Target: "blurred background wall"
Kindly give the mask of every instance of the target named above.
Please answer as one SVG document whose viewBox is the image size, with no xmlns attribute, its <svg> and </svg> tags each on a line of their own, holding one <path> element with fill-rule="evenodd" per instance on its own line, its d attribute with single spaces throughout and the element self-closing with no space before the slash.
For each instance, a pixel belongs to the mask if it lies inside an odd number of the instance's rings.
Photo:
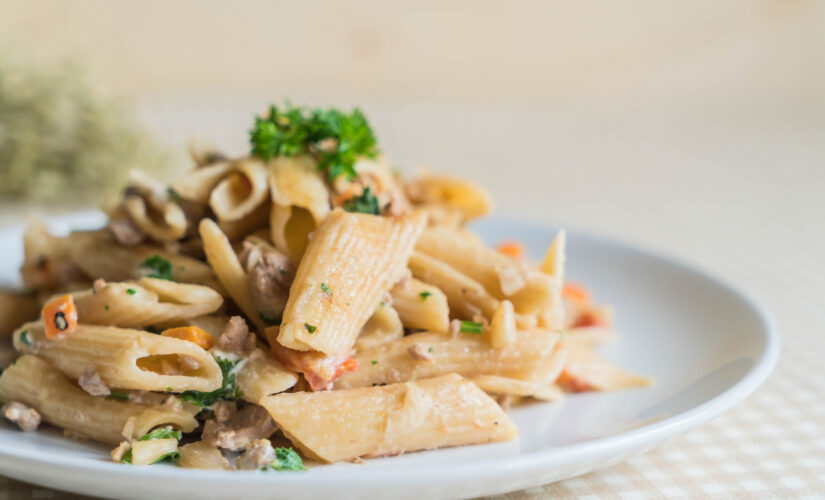
<svg viewBox="0 0 825 500">
<path fill-rule="evenodd" d="M 581 2 L 533 1 L 307 2 L 156 0 L 136 2 L 94 0 L 0 1 L 0 45 L 37 64 L 71 59 L 87 70 L 92 84 L 129 102 L 152 133 L 172 150 L 180 152 L 190 137 L 196 136 L 242 154 L 252 116 L 270 102 L 290 98 L 297 103 L 363 107 L 373 122 L 384 150 L 402 167 L 426 166 L 471 176 L 490 187 L 504 212 L 652 240 L 678 230 L 680 218 L 696 218 L 699 239 L 704 224 L 758 225 L 763 213 L 791 218 L 823 211 L 817 200 L 825 182 L 825 2 L 799 0 L 609 1 Z M 770 201 L 783 196 L 795 202 L 778 206 Z"/>
</svg>

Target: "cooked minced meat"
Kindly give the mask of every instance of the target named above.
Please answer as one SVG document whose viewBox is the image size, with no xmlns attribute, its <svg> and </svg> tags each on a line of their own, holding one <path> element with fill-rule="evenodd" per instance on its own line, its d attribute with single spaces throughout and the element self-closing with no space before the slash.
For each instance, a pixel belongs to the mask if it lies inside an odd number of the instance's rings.
<svg viewBox="0 0 825 500">
<path fill-rule="evenodd" d="M 13 401 L 2 406 L 0 410 L 5 418 L 17 424 L 20 429 L 24 431 L 33 431 L 37 429 L 41 420 L 40 414 L 34 409 L 22 403 Z"/>
</svg>

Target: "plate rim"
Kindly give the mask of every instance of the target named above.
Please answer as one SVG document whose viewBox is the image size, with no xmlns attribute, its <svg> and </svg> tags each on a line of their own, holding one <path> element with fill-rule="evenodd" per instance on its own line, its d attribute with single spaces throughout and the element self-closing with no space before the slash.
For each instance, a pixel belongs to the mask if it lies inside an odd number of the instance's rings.
<svg viewBox="0 0 825 500">
<path fill-rule="evenodd" d="M 560 462 L 568 462 L 606 455 L 619 455 L 618 451 L 630 449 L 640 453 L 669 438 L 686 432 L 726 412 L 749 396 L 765 382 L 777 364 L 781 349 L 781 335 L 773 315 L 746 291 L 719 278 L 699 265 L 661 251 L 566 225 L 568 232 L 599 244 L 637 253 L 700 277 L 741 300 L 760 325 L 759 334 L 764 342 L 764 347 L 753 365 L 742 378 L 717 395 L 686 411 L 622 432 L 585 441 L 558 446 L 510 457 L 505 462 L 495 457 L 480 458 L 471 462 L 435 465 L 420 465 L 375 470 L 363 469 L 370 474 L 358 474 L 354 468 L 328 469 L 313 477 L 300 472 L 279 473 L 277 477 L 250 471 L 186 470 L 186 479 L 212 484 L 217 482 L 227 484 L 239 481 L 249 485 L 280 484 L 287 486 L 301 486 L 311 477 L 322 480 L 326 486 L 349 486 L 391 481 L 406 482 L 410 480 L 410 471 L 415 470 L 415 476 L 436 480 L 445 475 L 454 480 L 469 480 L 477 476 L 481 468 L 500 476 L 513 471 L 528 472 L 551 467 Z M 104 460 L 78 459 L 55 453 L 6 447 L 0 442 L 0 472 L 6 474 L 10 468 L 3 466 L 11 460 L 21 460 L 59 469 L 61 473 L 80 472 L 105 472 L 112 480 L 119 476 L 134 478 L 180 479 L 181 469 L 169 467 L 145 468 L 125 468 L 118 464 Z M 85 221 L 101 220 L 102 211 L 90 210 L 68 213 L 45 218 L 47 224 L 81 224 Z M 551 223 L 526 217 L 490 216 L 482 222 L 534 226 L 550 231 L 559 227 Z M 21 230 L 26 224 L 18 223 L 0 227 L 0 239 L 5 234 Z M 14 470 L 11 477 L 20 477 Z M 59 480 L 50 484 L 62 484 Z"/>
</svg>

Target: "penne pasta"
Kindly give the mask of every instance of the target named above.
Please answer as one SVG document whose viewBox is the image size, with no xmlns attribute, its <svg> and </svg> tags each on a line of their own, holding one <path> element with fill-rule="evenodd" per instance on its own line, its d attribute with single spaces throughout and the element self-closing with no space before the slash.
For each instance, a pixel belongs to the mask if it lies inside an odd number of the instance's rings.
<svg viewBox="0 0 825 500">
<path fill-rule="evenodd" d="M 46 360 L 69 377 L 76 380 L 91 366 L 108 387 L 116 388 L 179 392 L 187 390 L 210 391 L 220 388 L 222 380 L 221 370 L 210 354 L 194 343 L 174 338 L 157 335 L 142 331 L 103 326 L 81 324 L 73 331 L 51 339 L 46 336 L 42 321 L 23 324 L 14 334 L 14 348 L 21 352 L 36 355 Z M 165 374 L 164 363 L 168 363 L 176 374 Z M 181 363 L 179 358 L 184 356 L 188 364 Z"/>
<path fill-rule="evenodd" d="M 440 332 L 447 332 L 449 324 L 449 308 L 446 295 L 437 287 L 414 278 L 403 280 L 395 285 L 390 291 L 393 301 L 393 306 L 404 326 L 408 328 Z"/>
<path fill-rule="evenodd" d="M 265 327 L 259 313 L 256 309 L 250 288 L 248 276 L 242 267 L 239 260 L 228 239 L 222 232 L 215 222 L 205 218 L 200 224 L 199 230 L 208 262 L 213 268 L 218 279 L 238 306 L 261 333 Z"/>
<path fill-rule="evenodd" d="M 257 350 L 244 364 L 236 376 L 236 383 L 242 394 L 243 399 L 252 403 L 258 404 L 264 397 L 288 390 L 298 382 L 298 376 L 293 372 L 288 370 L 269 354 Z"/>
<path fill-rule="evenodd" d="M 470 382 L 455 374 L 400 384 L 338 391 L 307 393 L 286 393 L 267 398 L 261 403 L 290 440 L 308 456 L 326 462 L 390 455 L 425 449 L 511 440 L 518 435 L 517 427 L 496 402 Z M 307 413 L 315 417 L 306 419 Z"/>
<path fill-rule="evenodd" d="M 509 299 L 513 304 L 516 311 L 523 314 L 534 314 L 547 307 L 552 299 L 551 293 L 553 285 L 553 279 L 544 273 L 531 269 L 525 264 L 485 246 L 481 243 L 465 236 L 453 229 L 440 227 L 429 227 L 422 234 L 416 246 L 417 251 L 444 262 L 483 286 L 489 293 L 498 299 Z"/>
<path fill-rule="evenodd" d="M 163 201 L 154 206 L 144 197 L 136 195 L 126 196 L 123 202 L 123 207 L 133 223 L 143 232 L 156 241 L 169 242 L 182 238 L 186 234 L 187 223 L 185 214 L 179 205 L 171 201 Z"/>
<path fill-rule="evenodd" d="M 266 167 L 263 163 L 255 159 L 247 158 L 233 162 L 231 172 L 217 184 L 211 192 L 208 203 L 220 221 L 236 221 L 250 214 L 267 200 L 269 196 L 268 181 L 268 175 Z"/>
<path fill-rule="evenodd" d="M 379 384 L 388 384 L 454 373 L 470 378 L 482 375 L 497 375 L 525 381 L 548 382 L 559 363 L 551 356 L 561 336 L 545 330 L 518 331 L 515 342 L 503 348 L 495 349 L 480 335 L 460 332 L 455 338 L 441 333 L 425 332 L 408 335 L 394 342 L 356 353 L 353 357 L 360 367 L 357 371 L 343 375 L 334 382 L 335 389 L 363 387 Z M 409 351 L 415 345 L 424 346 L 431 360 L 420 360 L 410 355 Z"/>
<path fill-rule="evenodd" d="M 217 163 L 212 164 L 187 172 L 187 174 L 171 184 L 171 186 L 178 195 L 187 200 L 203 204 L 208 204 L 210 195 L 219 182 L 225 178 L 232 170 L 232 165 L 226 161 L 222 161 Z"/>
<path fill-rule="evenodd" d="M 311 233 L 316 229 L 317 225 L 312 215 L 308 210 L 298 207 L 272 204 L 270 214 L 271 239 L 275 247 L 289 256 L 293 262 L 299 262 L 304 254 Z"/>
<path fill-rule="evenodd" d="M 344 355 L 352 347 L 359 332 L 373 311 L 374 306 L 399 278 L 406 267 L 408 258 L 425 222 L 423 217 L 418 215 L 390 218 L 348 213 L 337 210 L 330 213 L 315 233 L 297 270 L 277 340 L 282 346 L 299 351 L 314 350 L 330 355 Z"/>
<path fill-rule="evenodd" d="M 396 340 L 402 337 L 404 333 L 404 327 L 395 308 L 383 302 L 375 309 L 372 315 L 362 329 L 355 342 L 354 349 L 357 351 L 368 349 L 382 344 Z"/>
<path fill-rule="evenodd" d="M 578 347 L 568 348 L 569 353 L 560 376 L 558 382 L 564 389 L 573 392 L 619 390 L 628 388 L 650 386 L 653 381 L 649 378 L 640 376 L 620 368 L 604 359 L 590 349 Z"/>
<path fill-rule="evenodd" d="M 0 375 L 0 402 L 18 401 L 36 409 L 45 421 L 96 441 L 115 445 L 124 439 L 136 439 L 158 426 L 171 425 L 185 432 L 193 431 L 199 425 L 194 417 L 198 410 L 184 405 L 167 404 L 157 405 L 144 405 L 89 395 L 70 381 L 57 369 L 41 358 L 31 355 L 24 355 Z"/>
<path fill-rule="evenodd" d="M 431 205 L 456 212 L 462 215 L 463 221 L 481 216 L 489 212 L 493 205 L 491 197 L 483 188 L 468 179 L 439 175 L 432 175 L 428 174 L 409 181 L 405 184 L 406 192 L 409 198 L 414 204 Z"/>
<path fill-rule="evenodd" d="M 211 313 L 217 310 L 223 303 L 223 297 L 211 288 L 198 285 L 176 283 L 171 281 L 152 278 L 141 278 L 135 282 L 109 283 L 73 294 L 79 317 L 83 323 L 133 328 L 181 321 Z"/>
<path fill-rule="evenodd" d="M 295 156 L 293 157 L 282 157 L 272 160 L 268 163 L 270 192 L 273 203 L 283 207 L 296 207 L 308 210 L 317 226 L 330 211 L 329 191 L 316 161 L 308 156 Z"/>
<path fill-rule="evenodd" d="M 446 296 L 449 305 L 449 309 L 456 317 L 470 319 L 478 315 L 482 315 L 487 318 L 492 318 L 498 306 L 498 302 L 482 285 L 458 271 L 449 265 L 421 252 L 415 251 L 410 258 L 409 267 L 415 277 L 440 289 Z"/>
</svg>

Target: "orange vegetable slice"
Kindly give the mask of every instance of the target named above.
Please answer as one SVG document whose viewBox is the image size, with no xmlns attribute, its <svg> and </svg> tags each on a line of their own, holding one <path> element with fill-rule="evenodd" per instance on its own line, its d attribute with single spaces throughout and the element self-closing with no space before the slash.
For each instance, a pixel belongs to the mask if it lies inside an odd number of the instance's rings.
<svg viewBox="0 0 825 500">
<path fill-rule="evenodd" d="M 514 241 L 506 241 L 502 242 L 496 246 L 496 250 L 501 253 L 508 256 L 519 260 L 523 259 L 525 255 L 525 251 L 524 247 L 521 243 Z"/>
<path fill-rule="evenodd" d="M 78 315 L 75 303 L 72 295 L 66 294 L 50 301 L 44 305 L 41 313 L 45 328 L 45 333 L 48 339 L 54 338 L 63 333 L 71 333 L 77 328 L 78 320 Z"/>
<path fill-rule="evenodd" d="M 584 286 L 573 283 L 565 283 L 562 289 L 562 296 L 566 299 L 578 305 L 583 306 L 590 303 L 590 293 Z"/>
<path fill-rule="evenodd" d="M 214 338 L 209 333 L 198 327 L 194 326 L 186 326 L 167 329 L 161 332 L 161 335 L 164 336 L 186 340 L 194 343 L 207 350 L 214 346 L 215 342 Z"/>
</svg>

